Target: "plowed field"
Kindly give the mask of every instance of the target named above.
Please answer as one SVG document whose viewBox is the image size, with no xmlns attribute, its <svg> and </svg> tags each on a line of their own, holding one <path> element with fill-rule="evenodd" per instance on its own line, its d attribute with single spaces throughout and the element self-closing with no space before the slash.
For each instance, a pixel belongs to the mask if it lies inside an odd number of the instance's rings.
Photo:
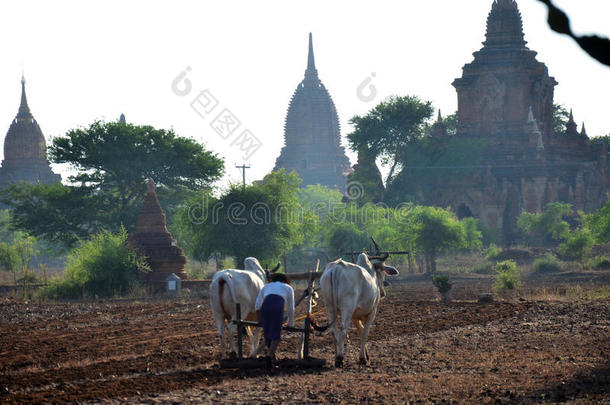
<svg viewBox="0 0 610 405">
<path fill-rule="evenodd" d="M 97 402 L 164 403 L 170 402 L 287 403 L 398 403 L 410 401 L 511 402 L 565 401 L 610 402 L 610 300 L 559 302 L 514 300 L 484 304 L 463 300 L 444 305 L 432 300 L 419 299 L 397 287 L 382 303 L 369 339 L 370 366 L 358 366 L 358 342 L 355 328 L 350 332 L 344 369 L 334 369 L 332 338 L 326 334 L 313 336 L 313 357 L 327 358 L 329 366 L 311 370 L 274 370 L 270 376 L 259 370 L 226 370 L 217 368 L 218 342 L 207 299 L 128 301 L 93 303 L 37 303 L 0 298 L 0 403 L 48 402 L 52 403 Z M 297 334 L 286 334 L 278 357 L 294 357 L 298 338 Z"/>
</svg>

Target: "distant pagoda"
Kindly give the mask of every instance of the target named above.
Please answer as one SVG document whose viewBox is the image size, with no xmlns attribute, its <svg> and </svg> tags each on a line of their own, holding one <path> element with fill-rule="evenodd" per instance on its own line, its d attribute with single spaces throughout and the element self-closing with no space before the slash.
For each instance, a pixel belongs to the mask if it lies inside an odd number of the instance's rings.
<svg viewBox="0 0 610 405">
<path fill-rule="evenodd" d="M 4 159 L 0 168 L 0 188 L 19 182 L 53 184 L 61 181 L 61 176 L 52 171 L 46 156 L 46 144 L 44 136 L 37 122 L 34 118 L 28 106 L 25 90 L 25 80 L 22 76 L 21 82 L 22 86 L 21 101 L 17 115 L 11 124 L 4 141 Z"/>
<path fill-rule="evenodd" d="M 318 77 L 318 73 L 315 66 L 312 39 L 310 32 L 308 61 L 305 77 L 297 87 L 290 102 L 285 122 L 285 144 L 276 162 L 274 170 L 284 168 L 289 171 L 295 170 L 303 179 L 302 185 L 319 184 L 331 187 L 336 187 L 341 191 L 345 190 L 346 176 L 350 169 L 350 164 L 340 140 L 340 126 L 335 106 L 327 90 Z"/>
<path fill-rule="evenodd" d="M 166 226 L 166 217 L 160 205 L 156 194 L 154 181 L 150 179 L 147 182 L 147 194 L 137 220 L 135 233 L 128 235 L 131 246 L 139 250 L 147 259 L 151 272 L 140 275 L 144 282 L 163 282 L 173 273 L 183 280 L 187 278 L 185 268 L 186 258 L 183 251 L 169 232 Z"/>
</svg>

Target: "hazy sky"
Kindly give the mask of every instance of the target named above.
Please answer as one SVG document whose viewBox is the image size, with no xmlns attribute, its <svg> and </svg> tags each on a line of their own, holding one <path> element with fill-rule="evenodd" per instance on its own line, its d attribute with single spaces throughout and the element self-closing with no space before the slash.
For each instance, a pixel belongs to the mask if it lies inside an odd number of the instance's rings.
<svg viewBox="0 0 610 405">
<path fill-rule="evenodd" d="M 248 181 L 260 178 L 272 169 L 283 144 L 283 127 L 289 100 L 306 67 L 308 33 L 312 31 L 318 72 L 336 104 L 344 137 L 351 130 L 347 122 L 354 114 L 363 114 L 389 95 L 415 95 L 430 101 L 446 115 L 457 109 L 457 96 L 451 84 L 484 40 L 485 22 L 493 0 L 323 1 L 214 1 L 4 1 L 0 3 L 0 32 L 3 62 L 0 66 L 0 132 L 2 140 L 18 109 L 21 71 L 25 70 L 28 102 L 48 141 L 72 128 L 86 126 L 96 119 L 114 120 L 123 112 L 131 123 L 174 129 L 178 134 L 195 138 L 227 160 L 224 184 L 242 179 L 234 164 L 244 163 L 243 153 L 232 143 L 242 130 L 249 130 L 263 145 L 246 161 L 253 167 L 247 171 Z M 572 108 L 579 127 L 584 120 L 589 136 L 610 133 L 608 99 L 610 92 L 610 69 L 590 58 L 572 40 L 551 31 L 546 23 L 546 9 L 538 0 L 519 0 L 526 40 L 559 83 L 555 90 L 555 101 Z M 554 1 L 570 15 L 575 32 L 609 35 L 610 2 L 606 0 Z M 209 126 L 215 114 L 226 108 L 242 123 L 234 134 L 224 139 Z M 217 109 L 203 119 L 189 105 L 204 89 L 218 101 Z M 180 97 L 172 91 L 172 81 L 187 68 L 192 88 L 190 94 Z M 358 97 L 357 88 L 369 77 L 377 95 L 369 102 Z"/>
</svg>

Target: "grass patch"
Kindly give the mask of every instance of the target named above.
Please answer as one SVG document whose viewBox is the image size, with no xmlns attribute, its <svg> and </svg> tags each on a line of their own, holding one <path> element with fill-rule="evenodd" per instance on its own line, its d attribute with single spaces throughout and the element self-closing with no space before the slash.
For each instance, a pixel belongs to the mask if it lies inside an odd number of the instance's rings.
<svg viewBox="0 0 610 405">
<path fill-rule="evenodd" d="M 495 270 L 495 267 L 494 263 L 490 262 L 482 262 L 475 266 L 472 270 L 473 273 L 478 274 L 493 274 Z"/>
<path fill-rule="evenodd" d="M 610 286 L 580 285 L 572 285 L 568 286 L 563 286 L 536 288 L 526 292 L 522 292 L 520 295 L 524 298 L 531 301 L 555 301 L 572 302 L 575 300 L 585 300 L 590 301 L 610 299 Z"/>
<path fill-rule="evenodd" d="M 478 254 L 471 255 L 448 255 L 438 259 L 437 262 L 437 271 L 452 275 L 459 275 L 472 274 L 474 269 L 482 263 L 482 257 Z"/>
<path fill-rule="evenodd" d="M 559 260 L 553 254 L 548 254 L 543 257 L 536 259 L 533 264 L 533 268 L 535 272 L 540 273 L 548 273 L 559 272 L 562 270 L 562 266 Z"/>
</svg>

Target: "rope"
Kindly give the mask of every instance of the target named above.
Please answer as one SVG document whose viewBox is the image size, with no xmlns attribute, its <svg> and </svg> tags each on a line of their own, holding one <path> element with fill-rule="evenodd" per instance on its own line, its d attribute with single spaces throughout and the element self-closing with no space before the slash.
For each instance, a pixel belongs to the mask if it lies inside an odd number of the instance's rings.
<svg viewBox="0 0 610 405">
<path fill-rule="evenodd" d="M 299 317 L 295 318 L 295 322 L 301 320 L 305 319 L 308 315 L 306 314 Z M 311 315 L 315 315 L 319 314 L 323 312 L 323 310 L 318 310 L 318 311 L 311 313 Z"/>
</svg>

